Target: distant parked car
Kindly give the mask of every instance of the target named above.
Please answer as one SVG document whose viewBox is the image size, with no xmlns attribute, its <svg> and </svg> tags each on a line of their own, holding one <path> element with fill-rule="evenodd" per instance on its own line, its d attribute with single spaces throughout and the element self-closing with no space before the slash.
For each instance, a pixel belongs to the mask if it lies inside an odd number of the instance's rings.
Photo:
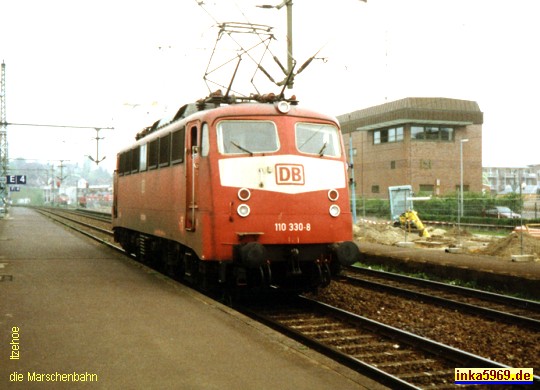
<svg viewBox="0 0 540 390">
<path fill-rule="evenodd" d="M 485 215 L 490 217 L 503 218 L 517 219 L 522 218 L 520 214 L 513 211 L 510 208 L 501 206 L 496 206 L 493 208 L 489 209 L 485 211 Z"/>
</svg>

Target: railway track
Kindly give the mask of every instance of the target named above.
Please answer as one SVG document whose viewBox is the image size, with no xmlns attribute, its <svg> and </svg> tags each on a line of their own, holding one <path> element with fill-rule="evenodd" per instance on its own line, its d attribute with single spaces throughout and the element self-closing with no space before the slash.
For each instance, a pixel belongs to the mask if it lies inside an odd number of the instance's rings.
<svg viewBox="0 0 540 390">
<path fill-rule="evenodd" d="M 360 372 L 392 388 L 454 388 L 454 368 L 462 367 L 504 368 L 508 366 L 384 324 L 307 298 L 299 298 L 261 307 L 259 300 L 255 306 L 238 308 L 246 314 L 278 330 Z M 112 230 L 94 226 L 91 220 L 95 220 L 98 225 L 108 224 L 99 217 L 69 213 L 64 210 L 56 210 L 40 209 L 39 211 L 68 226 L 123 252 L 122 249 L 112 243 Z M 354 274 L 347 276 L 348 283 L 358 283 L 354 279 L 360 279 L 359 283 L 378 283 L 373 281 L 365 282 L 361 279 L 368 279 L 367 273 L 362 270 L 362 276 L 357 275 L 358 270 L 348 271 Z M 395 283 L 408 283 L 409 287 L 425 283 L 399 277 L 384 275 Z M 536 306 L 536 302 L 526 302 L 513 305 L 522 306 L 514 316 L 525 317 L 523 310 L 529 311 L 529 307 Z M 468 300 L 472 298 L 458 298 L 466 292 L 470 295 L 478 295 L 473 290 L 459 288 L 451 293 L 459 296 L 453 300 Z M 424 291 L 412 291 L 405 294 L 419 294 L 432 295 L 433 287 L 423 287 Z M 504 301 L 503 297 L 493 293 L 491 301 Z M 535 384 L 540 384 L 540 378 L 536 375 Z M 446 287 L 439 287 L 448 294 Z M 510 299 L 516 303 L 520 300 Z M 369 288 L 380 288 L 373 285 Z"/>
<path fill-rule="evenodd" d="M 73 212 L 73 210 L 67 210 L 52 208 L 43 208 L 39 207 L 34 209 L 38 212 L 66 226 L 106 245 L 116 250 L 123 252 L 126 252 L 119 246 L 113 243 L 113 232 L 110 228 L 110 218 L 108 222 L 100 215 L 92 215 L 87 213 Z M 96 225 L 97 222 L 99 226 Z"/>
<path fill-rule="evenodd" d="M 528 300 L 442 283 L 398 274 L 355 267 L 349 267 L 340 278 L 344 281 L 350 283 L 384 291 L 389 291 L 399 295 L 417 299 L 472 314 L 481 315 L 497 321 L 503 321 L 536 330 L 540 330 L 540 302 Z"/>
<path fill-rule="evenodd" d="M 300 297 L 283 300 L 278 303 L 272 302 L 262 308 L 259 301 L 253 305 L 247 304 L 238 308 L 244 313 L 262 322 L 368 376 L 392 388 L 406 388 L 410 389 L 435 388 L 439 389 L 454 388 L 454 371 L 456 367 L 470 367 L 503 368 L 507 366 L 381 323 L 307 298 Z"/>
<path fill-rule="evenodd" d="M 112 222 L 112 218 L 111 213 L 92 210 L 84 209 L 76 209 L 72 210 L 67 210 L 74 215 L 79 215 L 84 217 L 88 217 L 97 220 L 110 223 Z"/>
</svg>

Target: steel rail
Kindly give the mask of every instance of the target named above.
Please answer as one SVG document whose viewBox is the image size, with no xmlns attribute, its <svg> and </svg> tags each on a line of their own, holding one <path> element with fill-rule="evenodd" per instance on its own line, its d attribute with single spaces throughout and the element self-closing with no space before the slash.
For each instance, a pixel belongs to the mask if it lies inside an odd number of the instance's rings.
<svg viewBox="0 0 540 390">
<path fill-rule="evenodd" d="M 480 314 L 499 321 L 504 320 L 522 326 L 527 326 L 536 329 L 540 329 L 540 303 L 533 301 L 457 286 L 398 274 L 355 267 L 348 267 L 349 271 L 354 272 L 355 276 L 345 274 L 341 276 L 352 283 L 389 290 L 404 296 L 417 297 L 474 314 Z M 481 306 L 458 300 L 463 297 L 480 300 L 488 304 L 502 305 L 512 308 L 512 311 L 503 311 L 503 309 Z M 432 293 L 425 293 L 417 289 L 428 289 L 452 294 L 452 297 L 439 296 Z M 356 275 L 362 275 L 384 280 L 383 282 L 364 279 Z M 407 285 L 408 287 L 388 285 L 387 280 Z M 519 314 L 515 314 L 515 309 L 519 309 Z"/>
<path fill-rule="evenodd" d="M 112 221 L 112 217 L 111 213 L 85 209 L 77 208 L 78 209 L 68 210 L 71 212 L 76 215 L 79 215 L 110 223 Z"/>
<path fill-rule="evenodd" d="M 345 365 L 385 385 L 395 388 L 417 389 L 425 387 L 453 385 L 454 367 L 508 368 L 508 366 L 411 333 L 301 296 L 298 302 L 292 302 L 292 308 L 262 309 L 258 307 L 235 307 L 245 314 L 267 325 Z M 344 352 L 347 348 L 351 350 L 362 349 L 370 350 L 370 344 L 362 344 L 355 339 L 368 337 L 374 334 L 377 340 L 385 339 L 379 344 L 386 343 L 394 344 L 384 352 L 376 353 L 371 357 L 369 353 L 357 354 Z M 422 366 L 417 372 L 413 367 L 406 373 L 390 373 L 399 366 L 411 367 Z M 418 353 L 419 349 L 424 357 L 410 362 L 405 357 L 412 351 L 413 355 Z M 360 336 L 349 334 L 351 327 L 357 328 Z M 352 341 L 353 346 L 337 345 L 348 340 Z M 313 320 L 319 315 L 331 317 L 331 321 L 324 317 L 319 320 Z M 387 356 L 388 361 L 379 362 L 372 359 L 379 359 Z M 313 328 L 321 328 L 321 336 L 317 335 Z M 540 384 L 540 377 L 534 376 L 535 384 Z M 332 321 L 339 319 L 343 324 L 338 326 Z M 319 325 L 308 325 L 315 321 L 319 321 Z M 434 369 L 427 367 L 431 363 Z M 291 315 L 291 310 L 298 312 Z M 325 343 L 322 339 L 331 340 Z M 404 348 L 397 343 L 404 344 Z M 341 337 L 340 342 L 335 341 Z"/>
<path fill-rule="evenodd" d="M 113 236 L 113 231 L 105 229 L 71 218 L 67 217 L 46 209 L 40 208 L 33 208 L 39 213 L 76 231 L 105 244 L 113 248 L 118 249 L 125 252 L 123 249 L 103 239 L 93 235 L 82 229 L 80 229 L 63 221 L 64 220 L 76 223 L 83 226 L 107 235 L 108 236 Z"/>
<path fill-rule="evenodd" d="M 435 281 L 384 271 L 377 270 L 354 266 L 347 268 L 357 273 L 379 277 L 395 280 L 395 281 L 421 285 L 425 285 L 454 293 L 471 296 L 471 297 L 483 299 L 528 310 L 532 310 L 540 314 L 540 302 L 524 299 L 514 297 L 476 289 Z"/>
<path fill-rule="evenodd" d="M 56 215 L 55 216 L 78 224 L 105 234 L 109 236 L 113 236 L 114 232 L 109 229 L 104 229 L 99 227 L 67 216 L 61 214 L 67 212 L 64 210 L 60 210 L 40 208 L 36 208 L 34 209 L 42 214 Z M 74 214 L 68 211 L 67 214 Z M 87 217 L 86 215 L 83 217 Z"/>
</svg>

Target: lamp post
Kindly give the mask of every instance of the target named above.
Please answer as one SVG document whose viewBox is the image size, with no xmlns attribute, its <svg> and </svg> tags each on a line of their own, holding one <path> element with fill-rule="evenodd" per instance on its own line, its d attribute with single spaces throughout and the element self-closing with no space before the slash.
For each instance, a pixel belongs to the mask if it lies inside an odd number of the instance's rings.
<svg viewBox="0 0 540 390">
<path fill-rule="evenodd" d="M 355 225 L 357 221 L 356 198 L 356 193 L 355 195 L 356 188 L 355 184 L 354 165 L 354 158 L 353 145 L 352 132 L 349 132 L 349 165 L 351 172 L 350 176 L 351 180 L 350 179 L 351 201 L 351 205 L 353 216 L 353 222 Z"/>
<path fill-rule="evenodd" d="M 523 217 L 524 207 L 520 207 L 522 206 L 522 190 L 523 188 L 522 183 L 522 179 L 521 170 L 518 171 L 518 175 L 519 181 L 518 179 L 519 187 L 519 203 L 518 203 L 520 210 L 520 255 L 523 256 L 523 227 Z"/>
<path fill-rule="evenodd" d="M 458 228 L 459 246 L 461 247 L 462 243 L 461 242 L 461 226 L 460 228 L 461 221 L 461 217 L 463 214 L 463 158 L 463 144 L 469 141 L 469 139 L 461 139 L 460 142 L 460 191 L 459 195 L 458 214 Z"/>
</svg>

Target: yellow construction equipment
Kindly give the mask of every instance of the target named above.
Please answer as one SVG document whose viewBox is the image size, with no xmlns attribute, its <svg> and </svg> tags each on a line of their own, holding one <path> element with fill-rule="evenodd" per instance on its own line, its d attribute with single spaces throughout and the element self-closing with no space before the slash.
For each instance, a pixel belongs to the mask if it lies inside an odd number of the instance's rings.
<svg viewBox="0 0 540 390">
<path fill-rule="evenodd" d="M 409 230 L 414 229 L 418 229 L 420 237 L 430 237 L 430 235 L 426 228 L 418 216 L 417 212 L 413 210 L 408 210 L 399 216 L 399 220 L 402 227 Z"/>
</svg>

